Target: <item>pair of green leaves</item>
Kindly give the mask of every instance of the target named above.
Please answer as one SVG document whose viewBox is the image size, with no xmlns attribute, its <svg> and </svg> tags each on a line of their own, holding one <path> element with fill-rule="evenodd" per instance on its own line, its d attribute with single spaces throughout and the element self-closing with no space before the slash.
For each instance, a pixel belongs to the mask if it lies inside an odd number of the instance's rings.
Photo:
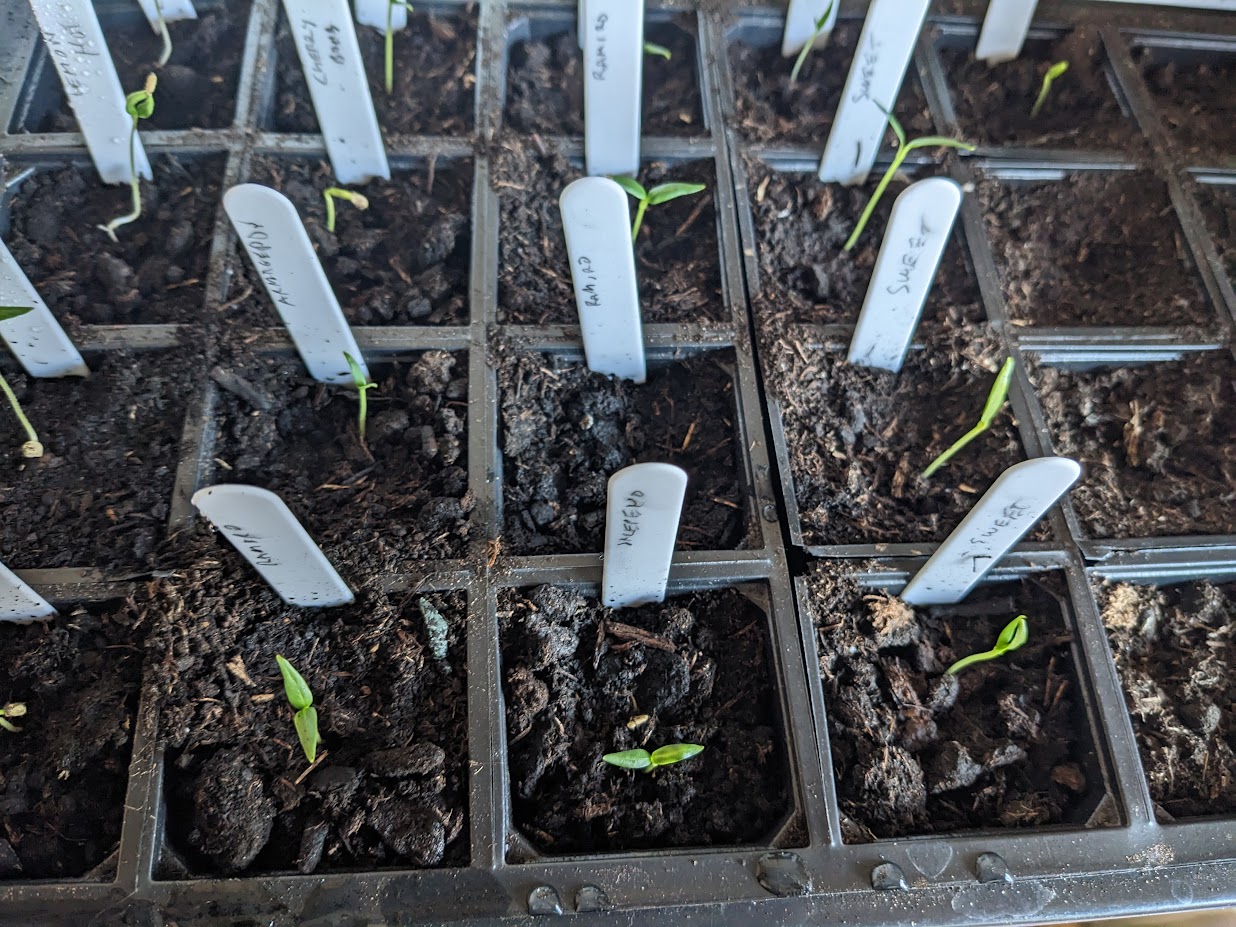
<svg viewBox="0 0 1236 927">
<path fill-rule="evenodd" d="M 622 176 L 612 178 L 623 190 L 638 201 L 638 207 L 632 230 L 632 241 L 636 240 L 646 211 L 649 206 L 659 205 L 684 196 L 693 195 L 706 189 L 705 184 L 673 182 L 660 185 L 648 190 L 633 178 Z"/>
<path fill-rule="evenodd" d="M 965 657 L 955 662 L 945 671 L 945 675 L 954 675 L 974 664 L 996 659 L 1021 647 L 1028 641 L 1028 623 L 1025 615 L 1019 615 L 1000 632 L 994 647 L 990 650 Z"/>
<path fill-rule="evenodd" d="M 661 747 L 651 753 L 643 749 L 637 749 L 608 754 L 602 757 L 603 761 L 612 765 L 631 770 L 651 772 L 655 768 L 673 765 L 696 756 L 706 748 L 695 744 L 673 744 Z"/>
<path fill-rule="evenodd" d="M 276 660 L 283 679 L 287 700 L 295 711 L 294 723 L 304 754 L 311 765 L 316 759 L 317 751 L 320 741 L 317 712 L 313 705 L 313 695 L 303 676 L 281 655 L 277 655 Z"/>
</svg>

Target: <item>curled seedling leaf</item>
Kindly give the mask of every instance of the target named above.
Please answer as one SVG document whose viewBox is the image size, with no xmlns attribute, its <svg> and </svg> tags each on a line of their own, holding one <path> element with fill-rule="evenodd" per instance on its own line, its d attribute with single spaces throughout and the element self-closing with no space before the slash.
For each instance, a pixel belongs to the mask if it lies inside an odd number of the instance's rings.
<svg viewBox="0 0 1236 927">
<path fill-rule="evenodd" d="M 5 378 L 0 373 L 0 390 L 4 395 L 22 427 L 27 439 L 20 447 L 22 458 L 35 459 L 43 457 L 44 449 L 33 426 L 22 408 L 16 395 Z M 0 322 L 19 317 L 33 311 L 33 307 L 0 307 Z"/>
<path fill-rule="evenodd" d="M 11 723 L 8 719 L 24 717 L 27 712 L 27 707 L 25 703 L 17 702 L 13 702 L 0 706 L 0 728 L 12 733 L 19 733 L 21 729 Z"/>
<path fill-rule="evenodd" d="M 1010 357 L 1005 360 L 989 393 L 979 420 L 977 424 L 929 464 L 922 474 L 922 478 L 928 478 L 943 466 L 963 448 L 989 428 L 1006 401 L 1015 369 L 1014 360 Z"/>
<path fill-rule="evenodd" d="M 602 757 L 604 762 L 625 769 L 650 772 L 654 769 L 675 764 L 691 758 L 702 752 L 706 748 L 695 744 L 673 744 L 661 747 L 651 753 L 643 749 L 636 749 L 607 754 Z"/>
<path fill-rule="evenodd" d="M 157 77 L 153 74 L 148 74 L 143 89 L 129 94 L 126 98 L 125 110 L 131 119 L 131 126 L 129 142 L 130 178 L 132 210 L 128 213 L 112 220 L 107 224 L 96 226 L 106 233 L 113 242 L 119 242 L 115 230 L 122 225 L 136 221 L 141 215 L 141 202 L 140 179 L 137 169 L 136 158 L 136 146 L 139 120 L 148 119 L 153 115 L 155 105 L 154 92 L 157 85 Z"/>
<path fill-rule="evenodd" d="M 1047 99 L 1054 81 L 1065 73 L 1069 67 L 1069 63 L 1065 61 L 1059 61 L 1052 65 L 1045 74 L 1037 97 L 1032 107 L 1030 115 L 1032 120 L 1037 117 Z"/>
<path fill-rule="evenodd" d="M 295 712 L 294 725 L 303 751 L 309 763 L 315 762 L 320 741 L 317 712 L 313 705 L 313 695 L 303 676 L 281 655 L 276 655 L 276 661 L 282 676 L 287 700 Z"/>
<path fill-rule="evenodd" d="M 662 204 L 684 196 L 694 195 L 706 189 L 706 184 L 674 182 L 662 184 L 647 191 L 636 179 L 628 177 L 613 177 L 614 181 L 638 202 L 637 210 L 632 229 L 632 241 L 636 240 L 648 207 Z"/>
<path fill-rule="evenodd" d="M 334 200 L 339 199 L 348 201 L 357 209 L 363 211 L 369 207 L 369 201 L 363 194 L 337 187 L 328 187 L 323 192 L 326 215 L 326 227 L 329 232 L 334 233 L 336 226 L 336 210 Z"/>
<path fill-rule="evenodd" d="M 823 31 L 835 4 L 835 0 L 830 0 L 820 17 L 815 21 L 814 30 L 799 53 L 792 68 L 789 79 L 790 84 L 795 83 L 807 59 L 819 36 Z"/>
<path fill-rule="evenodd" d="M 1021 647 L 1028 641 L 1028 623 L 1025 615 L 1019 615 L 1001 631 L 994 646 L 991 650 L 970 655 L 955 662 L 945 671 L 945 675 L 954 675 L 974 664 L 996 659 Z"/>
</svg>

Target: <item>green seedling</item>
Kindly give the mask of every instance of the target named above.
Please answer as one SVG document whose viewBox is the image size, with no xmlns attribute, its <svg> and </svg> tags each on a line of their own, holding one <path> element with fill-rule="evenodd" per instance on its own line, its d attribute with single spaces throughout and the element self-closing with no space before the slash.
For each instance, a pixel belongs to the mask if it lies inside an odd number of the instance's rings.
<svg viewBox="0 0 1236 927">
<path fill-rule="evenodd" d="M 403 7 L 411 14 L 413 6 L 405 0 L 388 0 L 384 41 L 384 85 L 386 93 L 390 94 L 393 89 L 394 32 L 393 25 L 393 12 L 396 7 Z"/>
<path fill-rule="evenodd" d="M 157 62 L 156 67 L 163 67 L 169 60 L 173 50 L 172 42 L 167 23 L 164 16 L 161 0 L 154 0 L 154 4 L 156 12 L 158 30 L 163 43 L 163 47 L 161 55 Z"/>
<path fill-rule="evenodd" d="M 11 718 L 17 718 L 25 716 L 27 709 L 25 703 L 15 702 L 0 706 L 0 727 L 11 733 L 16 733 L 20 732 L 20 728 L 12 724 L 8 719 Z"/>
<path fill-rule="evenodd" d="M 140 181 L 136 165 L 136 144 L 139 120 L 150 118 L 154 111 L 155 102 L 153 94 L 157 84 L 157 77 L 151 73 L 147 78 L 143 89 L 129 94 L 126 98 L 125 108 L 132 121 L 129 143 L 131 178 L 132 212 L 112 220 L 106 225 L 96 226 L 106 232 L 113 242 L 118 241 L 115 231 L 119 226 L 133 222 L 141 216 L 141 200 Z"/>
<path fill-rule="evenodd" d="M 24 412 L 14 392 L 4 377 L 0 373 L 0 388 L 20 423 L 28 439 L 21 445 L 20 450 L 22 457 L 29 459 L 35 459 L 43 456 L 44 449 L 33 426 Z M 21 316 L 32 311 L 32 307 L 0 307 L 0 322 Z"/>
<path fill-rule="evenodd" d="M 945 675 L 954 675 L 974 664 L 996 659 L 1023 646 L 1028 641 L 1028 623 L 1025 615 L 1019 615 L 1001 631 L 994 646 L 991 650 L 970 655 L 955 662 L 945 671 Z"/>
<path fill-rule="evenodd" d="M 1030 116 L 1032 120 L 1037 117 L 1049 94 L 1054 81 L 1065 73 L 1069 67 L 1069 63 L 1065 61 L 1059 61 L 1052 65 L 1045 74 L 1039 92 L 1031 110 Z"/>
<path fill-rule="evenodd" d="M 974 145 L 943 136 L 925 136 L 908 141 L 900 123 L 890 111 L 880 106 L 881 111 L 884 112 L 898 140 L 898 148 L 894 155 L 893 159 L 863 212 L 853 232 L 843 247 L 845 251 L 850 251 L 856 243 L 885 191 L 911 151 L 927 147 L 946 147 L 969 151 L 975 151 Z"/>
<path fill-rule="evenodd" d="M 835 4 L 835 0 L 831 0 L 819 18 L 815 22 L 813 31 L 798 55 L 791 71 L 789 80 L 791 84 L 795 83 L 817 39 L 823 30 L 826 24 Z"/>
<path fill-rule="evenodd" d="M 649 42 L 643 43 L 643 50 L 645 54 L 653 55 L 662 57 L 667 61 L 672 59 L 672 54 L 670 50 L 664 46 Z"/>
<path fill-rule="evenodd" d="M 348 353 L 344 351 L 344 356 L 358 393 L 358 432 L 362 446 L 365 442 L 367 419 L 367 392 L 376 387 L 377 383 L 369 382 L 358 362 Z"/>
<path fill-rule="evenodd" d="M 978 423 L 945 451 L 931 462 L 922 474 L 922 478 L 928 478 L 947 463 L 957 453 L 991 426 L 996 416 L 1006 402 L 1015 367 L 1012 357 L 1006 359 L 997 376 L 988 396 Z"/>
<path fill-rule="evenodd" d="M 336 187 L 329 187 L 322 192 L 325 203 L 326 219 L 326 227 L 329 232 L 334 233 L 336 226 L 336 216 L 335 199 L 346 200 L 359 210 L 364 211 L 369 207 L 369 201 L 363 194 Z"/>
<path fill-rule="evenodd" d="M 283 679 L 287 700 L 295 711 L 294 724 L 304 753 L 310 765 L 315 762 L 320 741 L 317 713 L 313 705 L 313 695 L 307 683 L 298 671 L 282 655 L 277 655 L 276 660 Z"/>
<path fill-rule="evenodd" d="M 643 749 L 637 749 L 608 754 L 602 756 L 603 762 L 626 769 L 650 772 L 656 768 L 672 765 L 694 757 L 704 750 L 704 746 L 693 744 L 674 744 L 661 747 L 651 753 Z"/>
<path fill-rule="evenodd" d="M 632 241 L 636 240 L 646 212 L 649 206 L 659 205 L 684 196 L 693 195 L 706 189 L 706 185 L 695 183 L 666 183 L 647 190 L 632 177 L 614 177 L 614 181 L 630 195 L 638 201 L 638 206 L 632 229 Z"/>
</svg>

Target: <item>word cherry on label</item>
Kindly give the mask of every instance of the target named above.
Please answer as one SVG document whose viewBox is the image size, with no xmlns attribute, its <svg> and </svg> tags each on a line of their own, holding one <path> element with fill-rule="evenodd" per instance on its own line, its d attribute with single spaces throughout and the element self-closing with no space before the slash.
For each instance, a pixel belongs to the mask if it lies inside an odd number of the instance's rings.
<svg viewBox="0 0 1236 927">
<path fill-rule="evenodd" d="M 634 175 L 638 172 L 640 156 L 641 98 L 643 56 L 644 0 L 587 0 L 584 25 L 585 164 L 588 175 Z"/>
<path fill-rule="evenodd" d="M 1020 54 L 1037 6 L 1037 0 L 990 0 L 975 51 L 975 57 L 990 64 L 996 64 L 1017 58 Z"/>
<path fill-rule="evenodd" d="M 816 30 L 816 22 L 832 0 L 790 0 L 783 32 L 781 52 L 782 56 L 787 58 L 797 55 L 812 37 Z M 839 2 L 833 2 L 825 24 L 814 42 L 814 48 L 820 48 L 826 45 L 834 27 L 839 10 Z"/>
<path fill-rule="evenodd" d="M 685 471 L 671 464 L 651 462 L 629 466 L 613 474 L 608 481 L 607 513 L 601 601 L 607 608 L 623 608 L 664 601 L 688 478 Z"/>
<path fill-rule="evenodd" d="M 40 620 L 57 615 L 56 609 L 2 563 L 0 563 L 0 622 L 22 622 Z"/>
<path fill-rule="evenodd" d="M 7 344 L 25 371 L 35 377 L 87 376 L 89 370 L 80 354 L 39 295 L 4 243 L 0 241 L 0 306 L 15 307 L 32 306 L 32 311 L 0 323 L 0 336 Z"/>
<path fill-rule="evenodd" d="M 406 29 L 408 18 L 408 10 L 403 4 L 391 4 L 386 0 L 355 0 L 355 12 L 357 22 L 380 30 L 385 33 L 387 22 L 388 10 L 390 16 L 391 28 L 396 31 Z"/>
</svg>

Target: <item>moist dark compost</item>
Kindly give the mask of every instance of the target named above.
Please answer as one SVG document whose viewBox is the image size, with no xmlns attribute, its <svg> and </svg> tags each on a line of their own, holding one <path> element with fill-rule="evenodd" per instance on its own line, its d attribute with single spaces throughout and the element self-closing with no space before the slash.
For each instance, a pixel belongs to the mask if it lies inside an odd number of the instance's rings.
<svg viewBox="0 0 1236 927">
<path fill-rule="evenodd" d="M 138 701 L 142 659 L 136 625 L 124 611 L 79 607 L 66 610 L 48 622 L 24 626 L 0 622 L 0 704 L 23 703 L 26 716 L 12 719 L 19 732 L 0 731 L 0 880 L 81 878 L 98 882 L 113 876 L 128 781 L 128 769 Z"/>
<path fill-rule="evenodd" d="M 736 420 L 732 352 L 711 352 L 689 360 L 650 366 L 648 382 L 640 385 L 591 373 L 582 361 L 547 355 L 512 355 L 499 366 L 503 465 L 503 550 L 516 555 L 602 551 L 608 478 L 616 471 L 634 463 L 654 461 L 676 464 L 687 471 L 689 481 L 677 539 L 678 550 L 727 550 L 746 544 L 748 503 L 741 479 L 742 451 Z"/>
<path fill-rule="evenodd" d="M 1236 85 L 1236 55 L 1218 53 L 1209 61 L 1192 64 L 1158 63 L 1154 50 L 1144 50 L 1143 76 L 1173 141 L 1192 157 L 1215 161 L 1227 158 L 1236 147 L 1236 98 L 1230 90 Z"/>
<path fill-rule="evenodd" d="M 1236 643 L 1231 632 L 1236 625 L 1236 586 L 1194 583 L 1161 588 L 1116 584 L 1099 589 L 1103 620 L 1122 681 L 1156 811 L 1162 824 L 1177 818 L 1236 813 Z"/>
<path fill-rule="evenodd" d="M 558 199 L 563 189 L 583 173 L 559 153 L 539 153 L 512 139 L 508 147 L 495 157 L 492 174 L 501 209 L 498 321 L 519 324 L 579 324 Z M 721 296 L 721 271 L 714 202 L 716 174 L 711 161 L 698 160 L 677 164 L 645 163 L 638 179 L 648 189 L 666 182 L 706 183 L 707 189 L 695 195 L 682 197 L 647 209 L 636 246 L 636 265 L 644 323 L 723 321 L 727 316 Z"/>
<path fill-rule="evenodd" d="M 1084 474 L 1068 495 L 1092 538 L 1122 538 L 1236 533 L 1236 367 L 1228 357 L 1206 352 L 1176 362 L 1075 372 L 1043 366 L 1034 376 L 1036 388 L 1046 414 L 1056 451 L 1081 462 Z"/>
<path fill-rule="evenodd" d="M 1201 206 L 1221 259 L 1225 265 L 1230 279 L 1236 280 L 1236 185 L 1204 184 L 1196 188 Z"/>
<path fill-rule="evenodd" d="M 1092 768 L 1093 751 L 1073 658 L 1071 622 L 1062 616 L 1064 583 L 1054 574 L 983 588 L 971 594 L 963 605 L 914 610 L 893 596 L 862 590 L 850 575 L 817 568 L 808 574 L 810 616 L 815 626 L 825 701 L 829 708 L 829 732 L 846 842 L 856 843 L 927 833 L 1085 823 L 1103 786 Z M 956 659 L 991 649 L 1001 630 L 1020 613 L 1027 616 L 1030 637 L 1023 647 L 999 659 L 972 666 L 952 677 L 943 674 Z"/>
<path fill-rule="evenodd" d="M 765 613 L 735 589 L 676 597 L 665 604 L 615 612 L 575 591 L 544 585 L 531 591 L 504 590 L 498 601 L 514 825 L 540 851 L 551 854 L 752 843 L 770 839 L 791 806 Z M 607 753 L 678 743 L 704 745 L 701 756 L 650 773 L 621 770 L 601 761 Z"/>
</svg>

